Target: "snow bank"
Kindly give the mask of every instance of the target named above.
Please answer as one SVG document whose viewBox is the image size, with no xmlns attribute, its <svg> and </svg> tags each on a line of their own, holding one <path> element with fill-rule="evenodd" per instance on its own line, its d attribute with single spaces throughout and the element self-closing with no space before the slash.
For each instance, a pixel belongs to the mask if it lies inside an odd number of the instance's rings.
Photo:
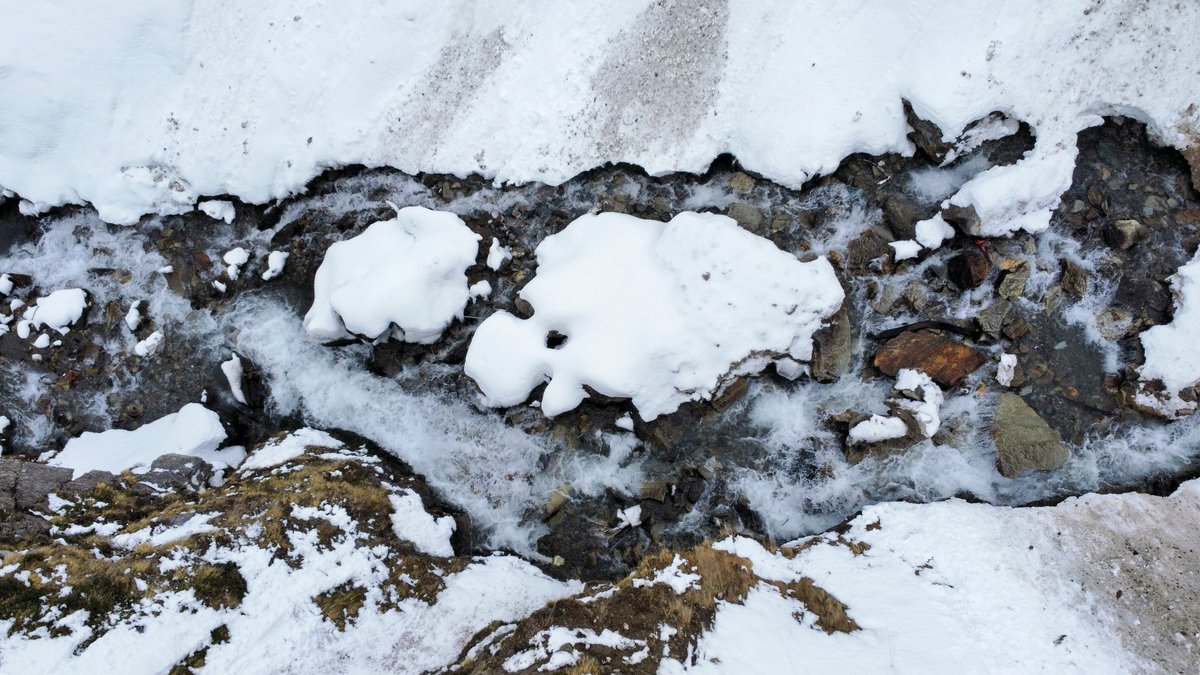
<svg viewBox="0 0 1200 675">
<path fill-rule="evenodd" d="M 241 465 L 239 470 L 243 472 L 272 468 L 302 455 L 310 447 L 337 449 L 343 447 L 343 443 L 324 431 L 305 427 L 292 432 L 280 438 L 268 442 L 249 456 Z"/>
<path fill-rule="evenodd" d="M 842 603 L 860 631 L 828 634 L 815 625 L 816 611 L 764 584 L 752 590 L 743 604 L 722 603 L 712 629 L 696 646 L 696 665 L 668 664 L 660 673 L 794 672 L 797 662 L 820 672 L 893 673 L 1005 672 L 1014 673 L 1172 672 L 1194 667 L 1197 635 L 1170 627 L 1195 615 L 1194 580 L 1192 556 L 1197 536 L 1193 528 L 1179 528 L 1200 509 L 1200 482 L 1192 481 L 1168 498 L 1137 494 L 1085 496 L 1054 507 L 1014 509 L 951 501 L 924 505 L 889 503 L 867 507 L 841 535 L 830 533 L 797 543 L 795 558 L 769 552 L 753 540 L 735 537 L 713 546 L 750 560 L 757 575 L 786 583 L 808 577 Z M 1171 591 L 1140 593 L 1138 588 L 1166 588 Z"/>
<path fill-rule="evenodd" d="M 427 512 L 420 495 L 408 489 L 405 493 L 389 495 L 389 499 L 394 510 L 391 519 L 394 533 L 401 539 L 412 542 L 418 551 L 431 555 L 449 557 L 455 554 L 450 540 L 457 526 L 452 516 L 444 516 L 437 518 Z"/>
<path fill-rule="evenodd" d="M 176 454 L 199 456 L 215 451 L 227 435 L 217 414 L 197 403 L 189 403 L 180 410 L 132 431 L 113 429 L 99 433 L 87 432 L 67 442 L 62 451 L 49 460 L 49 464 L 73 469 L 75 478 L 93 470 L 102 470 L 117 474 L 136 467 L 148 466 L 162 454 Z"/>
<path fill-rule="evenodd" d="M 479 173 L 504 181 L 559 181 L 607 162 L 631 162 L 657 175 L 675 170 L 702 171 L 721 152 L 734 153 L 746 168 L 791 186 L 834 169 L 848 153 L 910 152 L 901 98 L 953 138 L 971 122 L 999 109 L 1034 128 L 1038 146 L 1017 165 L 989 170 L 952 199 L 980 212 L 979 235 L 1040 227 L 1071 176 L 1077 133 L 1112 111 L 1146 120 L 1157 139 L 1179 148 L 1190 146 L 1200 118 L 1192 92 L 1199 90 L 1200 6 L 1114 2 L 1014 0 L 1000 12 L 987 0 L 909 0 L 868 7 L 808 0 L 783 3 L 687 2 L 478 6 L 429 1 L 380 7 L 368 2 L 267 4 L 169 2 L 109 7 L 77 1 L 25 4 L 0 29 L 1 84 L 0 185 L 21 195 L 27 212 L 66 202 L 93 202 L 105 220 L 132 224 L 144 212 L 189 212 L 200 196 L 230 194 L 254 203 L 294 193 L 325 167 L 358 163 L 416 172 Z"/>
<path fill-rule="evenodd" d="M 811 358 L 813 332 L 840 307 L 844 293 L 829 262 L 822 257 L 805 264 L 767 240 L 745 231 L 726 216 L 685 212 L 665 223 L 614 213 L 581 216 L 559 233 L 546 238 L 537 249 L 538 273 L 519 293 L 535 309 L 532 318 L 522 320 L 506 312 L 495 313 L 478 327 L 465 358 L 465 373 L 477 382 L 489 406 L 511 406 L 523 402 L 537 385 L 549 381 L 540 405 L 549 417 L 571 410 L 586 397 L 585 385 L 606 396 L 631 398 L 645 420 L 674 411 L 685 401 L 709 398 L 734 376 L 758 373 L 771 362 L 767 355 L 788 355 L 803 362 Z M 552 332 L 566 337 L 562 344 L 551 344 Z"/>
<path fill-rule="evenodd" d="M 394 337 L 407 342 L 433 343 L 455 318 L 461 319 L 469 297 L 465 269 L 475 262 L 480 238 L 452 213 L 432 211 L 423 207 L 398 208 L 395 219 L 373 223 L 362 234 L 330 246 L 316 274 L 314 303 L 304 318 L 305 329 L 315 339 L 326 342 L 347 338 L 354 334 L 374 339 L 391 330 Z"/>
<path fill-rule="evenodd" d="M 1140 335 L 1145 354 L 1145 364 L 1138 369 L 1142 382 L 1156 381 L 1162 383 L 1164 390 L 1159 393 L 1150 393 L 1143 385 L 1136 396 L 1138 403 L 1171 418 L 1193 413 L 1196 409 L 1196 403 L 1182 400 L 1179 395 L 1182 390 L 1200 383 L 1200 359 L 1196 355 L 1196 346 L 1200 339 L 1200 251 L 1192 260 L 1181 267 L 1170 279 L 1175 297 L 1175 309 L 1171 323 L 1151 327 Z"/>
</svg>

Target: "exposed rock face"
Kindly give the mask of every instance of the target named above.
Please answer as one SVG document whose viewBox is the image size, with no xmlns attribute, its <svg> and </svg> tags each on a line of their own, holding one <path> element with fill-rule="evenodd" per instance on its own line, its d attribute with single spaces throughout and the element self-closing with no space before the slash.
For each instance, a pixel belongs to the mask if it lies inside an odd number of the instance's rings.
<svg viewBox="0 0 1200 675">
<path fill-rule="evenodd" d="M 1068 458 L 1069 453 L 1058 432 L 1051 428 L 1021 397 L 1014 394 L 1001 393 L 993 429 L 993 436 L 998 452 L 998 467 L 1001 474 L 1009 478 L 1016 478 L 1033 471 L 1053 471 L 1062 466 Z"/>
<path fill-rule="evenodd" d="M 889 340 L 876 352 L 873 362 L 876 368 L 893 377 L 902 369 L 908 368 L 925 372 L 942 387 L 953 387 L 985 362 L 985 357 L 976 350 L 939 333 L 928 331 L 909 331 Z"/>
<path fill-rule="evenodd" d="M 813 357 L 810 363 L 811 377 L 820 382 L 832 382 L 838 380 L 842 375 L 850 370 L 853 354 L 853 331 L 850 318 L 848 304 L 843 304 L 841 309 L 833 317 L 830 324 L 815 332 L 813 336 Z"/>
</svg>

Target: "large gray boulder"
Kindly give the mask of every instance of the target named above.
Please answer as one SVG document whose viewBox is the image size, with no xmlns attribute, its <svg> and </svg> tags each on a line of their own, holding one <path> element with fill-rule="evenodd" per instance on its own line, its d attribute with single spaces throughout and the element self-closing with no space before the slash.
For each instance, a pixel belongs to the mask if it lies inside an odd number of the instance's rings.
<svg viewBox="0 0 1200 675">
<path fill-rule="evenodd" d="M 992 434 L 998 451 L 998 468 L 1003 477 L 1016 478 L 1034 471 L 1052 471 L 1062 467 L 1069 455 L 1069 451 L 1062 441 L 1060 434 L 1049 426 L 1020 396 L 1003 392 L 999 398 Z"/>
</svg>

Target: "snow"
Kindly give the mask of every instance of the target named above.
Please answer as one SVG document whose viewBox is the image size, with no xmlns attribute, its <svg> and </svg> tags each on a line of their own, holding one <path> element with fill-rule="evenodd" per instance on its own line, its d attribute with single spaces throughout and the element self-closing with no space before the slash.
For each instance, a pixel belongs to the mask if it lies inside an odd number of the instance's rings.
<svg viewBox="0 0 1200 675">
<path fill-rule="evenodd" d="M 470 298 L 473 300 L 486 298 L 490 296 L 493 290 L 491 284 L 486 280 L 481 280 L 470 286 L 468 290 Z"/>
<path fill-rule="evenodd" d="M 647 587 L 657 584 L 667 585 L 677 594 L 681 594 L 690 589 L 700 588 L 699 583 L 702 578 L 698 573 L 684 572 L 682 566 L 686 561 L 676 553 L 671 564 L 658 571 L 652 579 L 635 578 L 632 583 L 635 588 Z"/>
<path fill-rule="evenodd" d="M 900 369 L 894 389 L 905 396 L 894 399 L 896 406 L 911 412 L 921 432 L 927 438 L 934 437 L 941 425 L 939 412 L 944 400 L 943 392 L 926 373 L 912 369 Z"/>
<path fill-rule="evenodd" d="M 434 211 L 421 207 L 398 208 L 394 219 L 371 224 L 361 235 L 331 245 L 316 274 L 314 285 L 315 299 L 304 320 L 305 328 L 314 339 L 325 342 L 340 340 L 355 334 L 375 340 L 391 329 L 394 337 L 403 341 L 428 344 L 436 341 L 455 318 L 460 319 L 469 298 L 465 269 L 475 262 L 480 237 L 469 229 L 462 220 L 452 213 Z"/>
<path fill-rule="evenodd" d="M 136 331 L 142 320 L 142 315 L 140 309 L 141 301 L 134 301 L 130 306 L 124 320 L 126 325 L 131 332 Z"/>
<path fill-rule="evenodd" d="M 217 531 L 217 527 L 209 523 L 220 514 L 214 513 L 194 515 L 181 524 L 168 526 L 160 524 L 147 527 L 134 532 L 114 536 L 110 539 L 114 545 L 126 549 L 133 549 L 141 545 L 146 544 L 157 547 L 177 541 L 185 539 L 194 535 Z"/>
<path fill-rule="evenodd" d="M 420 495 L 408 489 L 401 494 L 388 495 L 394 510 L 391 516 L 393 530 L 397 537 L 412 543 L 418 551 L 434 556 L 449 557 L 454 555 L 451 537 L 457 527 L 453 516 L 443 516 L 437 519 L 426 511 Z"/>
<path fill-rule="evenodd" d="M 198 209 L 213 219 L 217 220 L 221 220 L 228 224 L 232 223 L 236 214 L 234 206 L 231 202 L 222 200 L 209 200 L 198 203 Z"/>
<path fill-rule="evenodd" d="M 954 237 L 955 231 L 939 213 L 932 218 L 917 222 L 915 226 L 915 239 L 923 247 L 931 250 L 939 248 L 944 241 Z"/>
<path fill-rule="evenodd" d="M 201 195 L 232 195 L 254 203 L 293 194 L 326 167 L 355 164 L 459 175 L 476 172 L 499 181 L 557 182 L 609 162 L 630 162 L 656 175 L 678 170 L 701 172 L 722 152 L 732 152 L 748 169 L 793 187 L 855 153 L 911 152 L 900 97 L 952 139 L 971 123 L 999 110 L 1032 126 L 1038 146 L 1017 164 L 987 171 L 954 201 L 974 205 L 984 219 L 980 234 L 1038 227 L 1070 179 L 1077 133 L 1106 113 L 1119 112 L 1150 122 L 1153 135 L 1178 149 L 1190 146 L 1200 113 L 1191 107 L 1200 79 L 1193 65 L 1200 57 L 1200 7 L 1111 2 L 1018 0 L 999 14 L 985 1 L 906 0 L 870 9 L 806 0 L 781 6 L 760 3 L 573 5 L 546 12 L 540 4 L 461 11 L 455 2 L 385 7 L 304 2 L 289 6 L 179 3 L 132 5 L 110 13 L 85 1 L 22 7 L 22 20 L 6 22 L 0 59 L 7 67 L 0 100 L 16 102 L 0 111 L 0 185 L 22 196 L 22 210 L 33 213 L 59 203 L 89 201 L 111 222 L 132 223 L 142 214 L 189 212 Z M 670 87 L 653 86 L 663 63 L 671 64 Z M 939 37 L 935 44 L 911 39 L 915 30 Z"/>
<path fill-rule="evenodd" d="M 894 249 L 894 260 L 899 261 L 915 258 L 918 256 L 922 247 L 921 244 L 911 240 L 900 240 L 887 244 Z"/>
<path fill-rule="evenodd" d="M 221 363 L 221 370 L 227 379 L 232 395 L 237 402 L 244 405 L 247 403 L 242 384 L 244 373 L 244 368 L 241 359 L 235 354 L 231 354 L 231 358 Z"/>
<path fill-rule="evenodd" d="M 270 251 L 267 258 L 268 268 L 261 276 L 264 281 L 268 281 L 281 275 L 285 267 L 286 262 L 290 254 L 283 251 Z"/>
<path fill-rule="evenodd" d="M 164 335 L 158 331 L 154 331 L 144 339 L 135 344 L 133 351 L 135 355 L 144 358 L 150 358 L 159 350 L 164 340 Z"/>
<path fill-rule="evenodd" d="M 37 349 L 44 349 L 50 346 L 50 335 L 43 333 L 36 338 L 32 344 L 33 347 Z"/>
<path fill-rule="evenodd" d="M 230 280 L 237 281 L 240 275 L 240 268 L 248 262 L 250 255 L 244 248 L 239 246 L 228 251 L 222 256 L 222 260 L 227 264 L 226 272 Z"/>
<path fill-rule="evenodd" d="M 1015 373 L 1018 361 L 1017 355 L 1006 353 L 1001 354 L 997 371 L 996 379 L 999 384 L 1006 387 L 1011 386 Z"/>
<path fill-rule="evenodd" d="M 874 443 L 904 437 L 908 431 L 907 426 L 903 420 L 893 417 L 874 414 L 870 418 L 859 423 L 850 429 L 848 439 L 851 444 Z"/>
<path fill-rule="evenodd" d="M 84 290 L 77 288 L 54 291 L 49 295 L 38 298 L 35 304 L 26 308 L 23 314 L 23 320 L 30 322 L 31 326 L 38 329 L 45 327 L 55 330 L 62 334 L 69 332 L 69 327 L 81 318 L 87 305 L 87 295 Z"/>
<path fill-rule="evenodd" d="M 75 478 L 93 470 L 102 470 L 117 474 L 135 467 L 148 466 L 162 454 L 200 455 L 215 450 L 227 436 L 217 414 L 197 403 L 189 403 L 178 411 L 131 431 L 114 429 L 98 433 L 88 432 L 68 441 L 62 450 L 49 460 L 49 464 L 73 469 Z"/>
<path fill-rule="evenodd" d="M 1151 327 L 1139 336 L 1145 353 L 1145 363 L 1138 369 L 1142 382 L 1160 381 L 1166 390 L 1159 395 L 1146 392 L 1143 386 L 1137 397 L 1138 402 L 1145 406 L 1159 411 L 1170 418 L 1193 413 L 1197 407 L 1195 403 L 1182 400 L 1179 395 L 1182 390 L 1200 383 L 1200 359 L 1196 358 L 1196 345 L 1200 340 L 1200 251 L 1190 261 L 1181 267 L 1170 279 L 1176 303 L 1171 323 Z"/>
<path fill-rule="evenodd" d="M 0 277 L 0 295 L 6 295 L 11 294 L 14 287 L 14 285 L 9 274 L 2 274 Z"/>
<path fill-rule="evenodd" d="M 806 361 L 811 357 L 811 335 L 840 306 L 844 293 L 829 262 L 823 257 L 805 264 L 721 215 L 683 212 L 666 224 L 616 213 L 581 216 L 558 233 L 546 238 L 537 248 L 537 274 L 519 293 L 535 309 L 532 317 L 523 320 L 501 310 L 479 325 L 466 355 L 465 371 L 479 386 L 488 405 L 497 407 L 521 404 L 538 384 L 549 381 L 540 404 L 547 417 L 571 410 L 585 398 L 585 384 L 606 396 L 631 398 L 643 420 L 674 411 L 685 401 L 711 398 L 732 376 L 758 373 L 771 362 L 758 354 L 772 353 Z M 566 342 L 553 348 L 546 344 L 552 330 L 566 336 Z"/>
<path fill-rule="evenodd" d="M 493 238 L 489 248 L 486 263 L 488 267 L 494 271 L 498 271 L 502 268 L 504 264 L 512 258 L 512 254 L 510 250 L 502 245 L 498 238 Z"/>
<path fill-rule="evenodd" d="M 248 459 L 242 463 L 239 470 L 245 472 L 275 467 L 301 456 L 310 447 L 334 449 L 341 449 L 345 445 L 324 431 L 305 427 L 292 432 L 282 438 L 270 441 L 250 455 Z"/>
<path fill-rule="evenodd" d="M 9 418 L 3 415 L 0 415 L 0 435 L 2 435 L 11 424 Z M 4 450 L 3 444 L 0 444 L 0 455 L 2 455 Z"/>
<path fill-rule="evenodd" d="M 572 652 L 559 651 L 564 647 L 576 645 L 599 645 L 618 650 L 629 650 L 645 645 L 645 641 L 630 639 L 606 627 L 599 632 L 586 628 L 569 628 L 553 626 L 534 635 L 530 640 L 534 648 L 515 653 L 502 664 L 506 672 L 517 672 L 527 669 L 539 661 L 548 659 L 549 663 L 539 668 L 540 671 L 554 670 L 576 663 L 578 656 Z"/>
<path fill-rule="evenodd" d="M 618 529 L 622 529 L 628 527 L 634 528 L 639 527 L 642 523 L 642 508 L 639 504 L 617 511 L 618 525 Z"/>
</svg>

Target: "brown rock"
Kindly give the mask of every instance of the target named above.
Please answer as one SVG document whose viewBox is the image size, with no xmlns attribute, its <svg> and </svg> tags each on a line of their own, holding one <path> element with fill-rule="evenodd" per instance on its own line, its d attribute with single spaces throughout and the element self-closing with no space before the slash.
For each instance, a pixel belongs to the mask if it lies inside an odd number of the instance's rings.
<svg viewBox="0 0 1200 675">
<path fill-rule="evenodd" d="M 1069 456 L 1069 451 L 1062 442 L 1060 434 L 1049 426 L 1020 396 L 1004 392 L 1000 396 L 993 428 L 993 436 L 998 452 L 998 468 L 1003 477 L 1014 478 L 1035 471 L 1053 471 L 1062 466 Z"/>
<path fill-rule="evenodd" d="M 909 331 L 892 338 L 876 352 L 873 362 L 878 369 L 891 376 L 896 376 L 901 369 L 910 368 L 925 372 L 942 387 L 954 387 L 966 376 L 980 367 L 986 359 L 979 352 L 940 333 L 927 331 Z"/>
<path fill-rule="evenodd" d="M 837 380 L 845 373 L 849 371 L 853 358 L 853 334 L 847 302 L 841 308 L 828 325 L 815 332 L 813 336 L 813 356 L 810 362 L 810 372 L 812 377 L 819 382 L 832 382 Z"/>
<path fill-rule="evenodd" d="M 1061 262 L 1061 286 L 1068 295 L 1077 299 L 1081 299 L 1087 292 L 1089 279 L 1088 274 L 1085 270 L 1075 263 L 1064 258 Z"/>
<path fill-rule="evenodd" d="M 947 273 L 950 280 L 961 288 L 977 288 L 990 276 L 992 264 L 988 257 L 981 253 L 973 251 L 968 251 L 951 258 L 947 265 Z"/>
<path fill-rule="evenodd" d="M 1137 220 L 1125 219 L 1115 221 L 1106 226 L 1103 233 L 1104 239 L 1111 247 L 1121 250 L 1127 250 L 1145 238 L 1147 229 Z"/>
</svg>

